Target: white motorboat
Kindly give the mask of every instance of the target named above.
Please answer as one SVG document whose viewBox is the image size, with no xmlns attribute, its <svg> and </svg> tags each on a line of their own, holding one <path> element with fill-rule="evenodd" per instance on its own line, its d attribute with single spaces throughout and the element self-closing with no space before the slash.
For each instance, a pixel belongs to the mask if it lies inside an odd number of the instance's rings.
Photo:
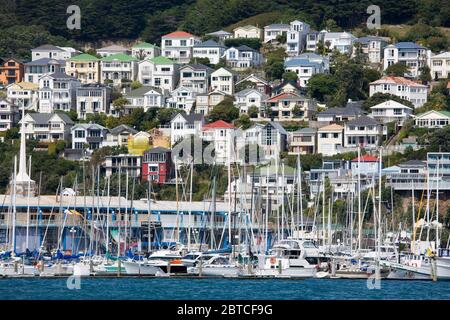
<svg viewBox="0 0 450 320">
<path fill-rule="evenodd" d="M 254 276 L 260 276 L 264 277 L 269 276 L 278 277 L 282 275 L 294 278 L 310 278 L 315 277 L 319 267 L 320 261 L 318 258 L 320 255 L 318 249 L 311 240 L 304 240 L 286 239 L 278 242 L 274 245 L 267 256 L 260 256 L 258 266 L 254 272 Z"/>
<path fill-rule="evenodd" d="M 147 261 L 138 261 L 130 260 L 128 261 L 122 261 L 121 263 L 124 268 L 127 275 L 137 275 L 154 276 L 159 273 L 164 273 L 162 269 L 156 265 Z"/>
<path fill-rule="evenodd" d="M 240 274 L 240 269 L 238 265 L 230 261 L 230 258 L 231 257 L 217 254 L 209 255 L 212 257 L 208 260 L 203 260 L 195 265 L 197 267 L 192 267 L 188 269 L 188 273 L 200 275 L 205 276 L 228 277 L 236 277 Z"/>
</svg>

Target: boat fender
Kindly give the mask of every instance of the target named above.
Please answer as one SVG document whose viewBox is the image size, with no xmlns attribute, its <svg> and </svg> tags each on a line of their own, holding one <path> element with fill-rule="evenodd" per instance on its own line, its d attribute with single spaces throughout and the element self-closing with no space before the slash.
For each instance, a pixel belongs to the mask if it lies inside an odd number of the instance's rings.
<svg viewBox="0 0 450 320">
<path fill-rule="evenodd" d="M 272 257 L 270 259 L 270 263 L 272 264 L 276 264 L 276 258 Z"/>
</svg>

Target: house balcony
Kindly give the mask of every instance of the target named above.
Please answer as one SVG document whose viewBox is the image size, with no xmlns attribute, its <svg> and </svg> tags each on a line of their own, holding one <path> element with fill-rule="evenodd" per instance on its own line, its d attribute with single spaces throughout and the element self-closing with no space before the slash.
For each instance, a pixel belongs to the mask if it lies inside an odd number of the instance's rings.
<svg viewBox="0 0 450 320">
<path fill-rule="evenodd" d="M 96 137 L 88 136 L 90 137 L 86 137 L 86 142 L 91 143 L 100 143 L 104 140 L 103 139 L 102 137 Z"/>
</svg>

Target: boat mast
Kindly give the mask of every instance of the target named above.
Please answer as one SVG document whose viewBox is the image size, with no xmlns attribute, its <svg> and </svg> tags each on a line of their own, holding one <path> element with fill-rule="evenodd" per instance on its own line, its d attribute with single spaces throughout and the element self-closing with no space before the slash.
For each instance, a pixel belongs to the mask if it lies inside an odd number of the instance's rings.
<svg viewBox="0 0 450 320">
<path fill-rule="evenodd" d="M 436 179 L 437 183 L 436 188 L 436 231 L 436 240 L 435 238 L 436 244 L 436 249 L 437 251 L 440 246 L 439 235 L 439 188 L 440 176 L 439 178 L 440 170 L 440 159 L 438 156 L 437 165 L 437 175 Z"/>
<path fill-rule="evenodd" d="M 11 252 L 12 256 L 15 256 L 16 240 L 16 190 L 16 186 L 17 166 L 17 156 L 15 156 L 14 159 L 14 170 L 13 181 L 13 185 L 12 196 L 13 194 L 12 201 L 13 205 L 12 216 L 12 225 Z"/>
<path fill-rule="evenodd" d="M 190 252 L 191 244 L 191 225 L 192 207 L 193 187 L 193 179 L 194 161 L 193 157 L 191 160 L 190 171 L 190 187 L 189 204 L 188 223 L 188 252 Z"/>
<path fill-rule="evenodd" d="M 110 238 L 109 229 L 109 219 L 110 201 L 111 201 L 110 194 L 110 176 L 108 176 L 107 179 L 107 195 L 108 201 L 106 213 L 106 252 L 108 255 L 109 251 L 109 236 Z"/>
<path fill-rule="evenodd" d="M 26 249 L 29 249 L 29 237 L 30 217 L 30 204 L 31 184 L 31 154 L 29 157 L 29 172 L 28 174 L 30 178 L 28 181 L 27 201 L 27 216 L 26 235 Z"/>
<path fill-rule="evenodd" d="M 360 156 L 361 158 L 360 150 L 360 146 L 358 146 L 358 172 L 357 176 L 358 180 L 358 251 L 362 250 L 361 249 L 362 229 L 362 225 L 361 206 L 361 186 L 360 167 Z"/>
</svg>

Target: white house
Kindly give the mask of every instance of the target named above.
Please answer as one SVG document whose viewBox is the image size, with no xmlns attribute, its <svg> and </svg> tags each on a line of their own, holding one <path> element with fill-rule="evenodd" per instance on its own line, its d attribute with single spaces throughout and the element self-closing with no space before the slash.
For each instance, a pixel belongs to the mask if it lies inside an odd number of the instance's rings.
<svg viewBox="0 0 450 320">
<path fill-rule="evenodd" d="M 261 53 L 245 45 L 242 45 L 236 48 L 234 47 L 229 48 L 225 51 L 223 56 L 226 61 L 227 65 L 232 68 L 237 70 L 241 70 L 249 68 L 255 66 L 259 66 L 263 62 L 263 58 Z"/>
<path fill-rule="evenodd" d="M 42 76 L 39 80 L 39 112 L 44 113 L 52 113 L 57 110 L 67 111 L 76 110 L 76 96 L 77 88 L 81 86 L 81 82 L 77 79 L 70 76 L 64 73 L 55 73 Z"/>
<path fill-rule="evenodd" d="M 190 88 L 185 87 L 181 86 L 171 92 L 171 96 L 167 100 L 167 106 L 171 108 L 181 109 L 182 110 L 189 114 L 196 100 L 196 93 Z"/>
<path fill-rule="evenodd" d="M 324 35 L 323 42 L 325 46 L 331 51 L 335 49 L 342 53 L 351 53 L 352 49 L 353 43 L 357 38 L 350 33 L 346 32 L 325 32 Z"/>
<path fill-rule="evenodd" d="M 402 77 L 385 76 L 380 79 L 370 83 L 370 97 L 377 93 L 385 93 L 394 95 L 409 101 L 413 104 L 415 108 L 421 107 L 425 103 L 427 102 L 427 86 L 423 85 Z"/>
<path fill-rule="evenodd" d="M 277 39 L 277 37 L 283 35 L 287 35 L 287 34 L 290 29 L 290 25 L 288 24 L 284 24 L 280 23 L 278 24 L 271 24 L 267 26 L 264 27 L 264 43 L 267 43 Z"/>
<path fill-rule="evenodd" d="M 202 128 L 204 123 L 204 119 L 203 115 L 199 114 L 192 113 L 188 115 L 183 113 L 179 113 L 173 117 L 170 123 L 171 129 L 171 145 L 172 147 L 178 142 L 190 136 L 196 136 L 201 137 Z"/>
<path fill-rule="evenodd" d="M 251 83 L 253 87 L 259 91 L 261 93 L 265 94 L 269 94 L 271 90 L 271 88 L 268 81 L 267 81 L 261 77 L 256 75 L 253 73 L 240 80 L 236 83 L 236 87 L 237 86 L 242 83 Z"/>
<path fill-rule="evenodd" d="M 222 120 L 219 120 L 212 123 L 204 124 L 202 128 L 202 136 L 203 140 L 214 144 L 214 159 L 217 164 L 224 164 L 228 163 L 228 161 L 234 155 L 233 151 L 235 132 L 235 127 L 230 123 L 228 123 Z"/>
<path fill-rule="evenodd" d="M 201 43 L 201 40 L 197 37 L 187 32 L 181 31 L 177 31 L 170 33 L 163 36 L 161 42 L 162 55 L 166 57 L 170 58 L 180 63 L 189 63 L 192 56 L 193 48 L 195 45 Z"/>
<path fill-rule="evenodd" d="M 112 91 L 110 87 L 98 83 L 96 84 L 86 84 L 78 87 L 76 91 L 76 100 L 77 108 L 76 108 L 79 119 L 86 119 L 86 115 L 91 114 L 108 114 L 110 109 L 111 99 L 111 95 Z"/>
<path fill-rule="evenodd" d="M 161 55 L 161 49 L 157 46 L 156 45 L 145 42 L 141 42 L 134 45 L 131 50 L 131 55 L 134 57 L 139 60 L 150 59 L 155 57 Z"/>
<path fill-rule="evenodd" d="M 390 66 L 397 63 L 402 63 L 409 67 L 408 76 L 415 77 L 419 76 L 421 68 L 426 65 L 430 65 L 431 51 L 424 47 L 412 42 L 400 42 L 395 44 L 386 46 L 384 49 L 384 57 L 383 70 L 386 70 Z"/>
<path fill-rule="evenodd" d="M 206 35 L 215 37 L 222 43 L 227 39 L 233 38 L 233 33 L 228 32 L 223 30 L 220 30 L 215 32 L 209 33 L 206 34 Z"/>
<path fill-rule="evenodd" d="M 125 81 L 129 81 L 130 82 L 136 79 L 137 75 L 137 59 L 133 57 L 126 54 L 120 53 L 109 55 L 102 58 L 100 63 L 101 69 L 101 79 L 103 83 L 112 81 L 113 85 L 118 85 Z"/>
<path fill-rule="evenodd" d="M 442 128 L 446 126 L 450 125 L 450 112 L 446 111 L 443 111 L 431 110 L 424 113 L 420 114 L 415 117 L 415 126 L 421 128 Z"/>
<path fill-rule="evenodd" d="M 263 105 L 263 101 L 268 98 L 266 95 L 257 90 L 252 88 L 248 88 L 236 93 L 235 96 L 235 100 L 234 104 L 240 111 L 240 113 L 248 113 L 249 107 L 254 107 L 258 108 L 258 111 L 261 111 Z"/>
<path fill-rule="evenodd" d="M 11 103 L 19 105 L 23 103 L 27 110 L 31 110 L 38 111 L 38 96 L 39 84 L 35 83 L 27 82 L 20 82 L 11 84 L 6 87 L 7 93 L 7 98 Z"/>
<path fill-rule="evenodd" d="M 313 128 L 302 128 L 302 129 L 289 133 L 289 154 L 312 154 L 316 153 L 317 145 L 317 130 Z"/>
<path fill-rule="evenodd" d="M 201 114 L 205 116 L 209 114 L 214 107 L 225 99 L 225 97 L 229 96 L 228 94 L 223 92 L 219 90 L 215 90 L 208 93 L 202 94 L 196 94 L 195 112 L 199 114 Z"/>
<path fill-rule="evenodd" d="M 143 86 L 128 93 L 125 97 L 128 101 L 128 103 L 125 107 L 125 113 L 131 113 L 133 109 L 142 108 L 146 111 L 151 108 L 163 108 L 165 105 L 165 97 L 162 90 L 159 88 L 148 86 Z"/>
<path fill-rule="evenodd" d="M 403 125 L 404 121 L 411 117 L 412 113 L 413 113 L 413 109 L 402 104 L 392 100 L 390 100 L 383 102 L 371 107 L 370 106 L 371 112 L 370 116 L 381 123 L 387 124 L 395 121 L 397 125 Z"/>
<path fill-rule="evenodd" d="M 286 42 L 287 46 L 286 53 L 291 56 L 295 56 L 300 54 L 306 46 L 306 37 L 310 30 L 310 25 L 306 23 L 301 21 L 295 20 L 290 23 L 290 29 L 287 33 L 287 37 Z"/>
<path fill-rule="evenodd" d="M 46 74 L 57 73 L 64 73 L 66 64 L 65 60 L 59 60 L 51 58 L 40 58 L 42 59 L 35 60 L 24 64 L 24 81 L 34 83 L 38 85 L 40 77 Z"/>
<path fill-rule="evenodd" d="M 247 26 L 241 26 L 234 29 L 233 30 L 234 34 L 234 38 L 254 38 L 261 39 L 263 34 L 261 29 L 255 26 L 249 25 L 245 25 Z"/>
<path fill-rule="evenodd" d="M 361 53 L 367 56 L 367 62 L 374 64 L 378 64 L 383 61 L 384 49 L 387 45 L 387 41 L 385 38 L 372 36 L 363 37 L 359 38 L 354 41 L 353 53 L 355 56 L 358 45 Z"/>
<path fill-rule="evenodd" d="M 270 114 L 266 114 L 266 118 L 274 118 L 278 121 L 307 121 L 311 118 L 313 113 L 316 109 L 316 103 L 311 99 L 307 97 L 297 93 L 281 93 L 267 99 L 263 101 L 265 108 L 265 110 L 270 109 Z"/>
<path fill-rule="evenodd" d="M 38 60 L 44 58 L 59 60 L 66 60 L 80 53 L 78 51 L 69 47 L 60 47 L 48 44 L 46 44 L 33 49 L 31 49 L 32 57 L 32 61 Z"/>
<path fill-rule="evenodd" d="M 106 139 L 106 141 L 104 141 L 104 144 L 110 146 L 124 146 L 128 147 L 128 144 L 130 136 L 135 136 L 138 132 L 138 131 L 131 127 L 127 125 L 122 124 L 112 129 L 107 132 Z"/>
<path fill-rule="evenodd" d="M 450 53 L 448 50 L 447 52 L 441 53 L 431 57 L 431 63 L 430 67 L 431 71 L 431 75 L 433 79 L 447 79 L 450 75 Z"/>
<path fill-rule="evenodd" d="M 372 118 L 365 116 L 361 116 L 353 120 L 351 120 L 344 124 L 344 147 L 349 148 L 353 148 L 360 147 L 368 149 L 375 149 L 381 144 L 383 135 L 383 126 L 378 122 Z"/>
<path fill-rule="evenodd" d="M 129 49 L 122 46 L 113 44 L 114 45 L 107 46 L 96 50 L 97 54 L 103 57 L 112 56 L 110 55 L 122 54 L 127 55 L 131 52 L 130 51 Z"/>
<path fill-rule="evenodd" d="M 278 158 L 280 157 L 280 153 L 287 151 L 287 147 L 288 133 L 279 122 L 274 121 L 270 121 L 265 124 L 261 124 L 257 123 L 248 129 L 243 132 L 243 136 L 239 139 L 241 143 L 248 144 L 257 144 L 261 149 L 260 153 L 261 160 L 266 160 Z M 238 150 L 240 149 L 239 145 L 235 148 Z"/>
<path fill-rule="evenodd" d="M 100 125 L 92 123 L 86 123 L 84 124 L 77 124 L 71 128 L 72 140 L 72 149 L 79 150 L 85 149 L 89 152 L 91 152 L 102 147 L 107 138 L 108 130 L 104 127 Z"/>
<path fill-rule="evenodd" d="M 361 155 L 359 158 L 357 157 L 351 160 L 351 172 L 353 176 L 368 176 L 379 175 L 380 163 L 378 158 L 370 155 L 368 154 L 364 154 L 366 155 Z"/>
<path fill-rule="evenodd" d="M 201 64 L 189 64 L 181 67 L 180 70 L 180 76 L 179 85 L 190 90 L 195 93 L 204 93 L 208 92 L 210 79 L 210 75 L 214 70 L 211 68 Z"/>
<path fill-rule="evenodd" d="M 0 98 L 0 132 L 8 130 L 12 128 L 19 120 L 19 111 L 18 106 L 14 104 L 10 101 L 4 98 Z"/>
<path fill-rule="evenodd" d="M 300 86 L 305 87 L 307 86 L 309 80 L 313 75 L 323 73 L 328 73 L 329 69 L 329 63 L 328 58 L 323 57 L 315 54 L 302 54 L 301 56 L 286 59 L 284 64 L 285 70 L 293 72 L 297 74 Z"/>
<path fill-rule="evenodd" d="M 209 63 L 212 64 L 218 64 L 226 49 L 226 47 L 220 44 L 213 40 L 208 40 L 201 43 L 195 44 L 193 48 L 193 58 L 205 58 L 209 59 Z"/>
<path fill-rule="evenodd" d="M 344 127 L 336 124 L 330 124 L 332 125 L 325 126 L 318 129 L 317 136 L 317 152 L 325 156 L 331 156 L 339 153 L 344 144 Z"/>
<path fill-rule="evenodd" d="M 234 93 L 235 85 L 237 78 L 237 77 L 236 73 L 223 67 L 211 73 L 211 89 L 214 90 L 218 90 L 223 92 L 229 95 L 233 95 Z"/>
<path fill-rule="evenodd" d="M 168 58 L 161 56 L 153 58 L 144 60 L 139 62 L 138 67 L 138 79 L 143 85 L 148 86 L 153 86 L 170 92 L 175 89 L 179 78 L 179 66 L 172 60 Z"/>
<path fill-rule="evenodd" d="M 71 129 L 74 124 L 72 120 L 64 113 L 27 113 L 23 119 L 18 122 L 20 123 L 25 122 L 25 134 L 27 139 L 31 139 L 31 138 L 46 142 L 50 142 L 58 140 L 62 140 L 69 141 L 71 137 Z"/>
</svg>

